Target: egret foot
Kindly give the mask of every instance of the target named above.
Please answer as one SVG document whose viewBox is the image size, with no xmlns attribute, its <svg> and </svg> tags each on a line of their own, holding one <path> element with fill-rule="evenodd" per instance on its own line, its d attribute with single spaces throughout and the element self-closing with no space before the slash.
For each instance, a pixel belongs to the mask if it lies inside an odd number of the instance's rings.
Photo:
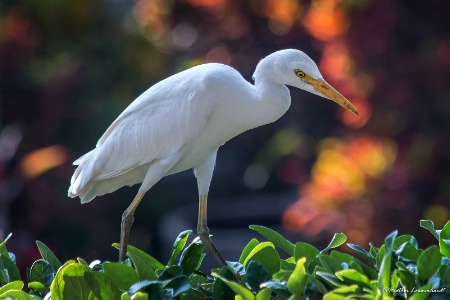
<svg viewBox="0 0 450 300">
<path fill-rule="evenodd" d="M 139 192 L 135 197 L 130 205 L 124 212 L 122 216 L 121 229 L 120 243 L 119 258 L 119 262 L 124 261 L 127 252 L 127 248 L 130 230 L 134 219 L 134 213 L 138 205 L 142 199 L 145 193 L 143 192 Z"/>
<path fill-rule="evenodd" d="M 221 267 L 228 266 L 225 260 L 211 239 L 209 229 L 207 226 L 207 195 L 201 195 L 199 198 L 199 208 L 198 219 L 197 232 L 200 238 L 203 243 L 211 252 Z"/>
</svg>

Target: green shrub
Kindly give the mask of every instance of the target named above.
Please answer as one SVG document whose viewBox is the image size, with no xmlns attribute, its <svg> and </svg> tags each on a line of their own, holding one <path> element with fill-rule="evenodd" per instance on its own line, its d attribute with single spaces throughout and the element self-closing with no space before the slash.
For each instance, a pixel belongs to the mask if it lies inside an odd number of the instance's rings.
<svg viewBox="0 0 450 300">
<path fill-rule="evenodd" d="M 371 244 L 368 251 L 359 245 L 346 244 L 357 253 L 360 259 L 334 249 L 346 243 L 346 235 L 337 232 L 326 248 L 320 251 L 312 245 L 302 242 L 292 243 L 273 230 L 260 226 L 249 226 L 267 240 L 261 242 L 254 238 L 244 248 L 238 262 L 230 262 L 228 267 L 212 270 L 212 276 L 200 272 L 199 268 L 205 255 L 202 243 L 197 239 L 187 246 L 187 240 L 192 231 L 185 231 L 179 234 L 173 246 L 170 260 L 164 265 L 151 256 L 130 245 L 127 250 L 128 259 L 121 263 L 96 261 L 89 263 L 80 258 L 62 264 L 49 248 L 37 240 L 37 246 L 42 257 L 27 270 L 27 288 L 25 288 L 15 261 L 15 256 L 7 251 L 6 244 L 11 234 L 0 245 L 0 299 L 50 299 L 89 299 L 214 299 L 218 300 L 241 299 L 249 300 L 290 299 L 415 299 L 450 299 L 450 220 L 442 230 L 436 230 L 432 222 L 425 220 L 420 225 L 430 231 L 439 243 L 426 249 L 419 248 L 416 238 L 411 235 L 397 236 L 396 230 L 386 237 L 384 245 L 377 247 Z M 278 248 L 287 253 L 289 258 L 281 260 Z"/>
</svg>

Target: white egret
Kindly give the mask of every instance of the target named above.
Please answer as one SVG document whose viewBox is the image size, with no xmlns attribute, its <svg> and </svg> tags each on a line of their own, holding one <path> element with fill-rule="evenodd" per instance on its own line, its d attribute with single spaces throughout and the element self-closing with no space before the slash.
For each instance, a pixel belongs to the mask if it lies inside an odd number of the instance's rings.
<svg viewBox="0 0 450 300">
<path fill-rule="evenodd" d="M 97 196 L 113 192 L 126 185 L 130 186 L 142 182 L 137 194 L 122 216 L 119 261 L 125 258 L 127 244 L 135 210 L 146 192 L 163 177 L 193 168 L 197 180 L 199 197 L 199 207 L 197 233 L 202 241 L 212 252 L 221 266 L 227 264 L 211 240 L 207 222 L 207 197 L 216 159 L 218 148 L 232 138 L 246 131 L 275 121 L 285 114 L 291 103 L 290 93 L 286 85 L 299 88 L 331 100 L 356 114 L 359 114 L 351 103 L 324 80 L 316 64 L 304 53 L 298 50 L 289 49 L 276 52 L 259 61 L 253 76 L 256 85 L 249 84 L 233 67 L 216 63 L 203 64 L 176 74 L 152 86 L 129 105 L 110 126 L 99 140 L 95 148 L 74 162 L 78 167 L 74 173 L 68 193 L 70 197 L 80 197 L 82 203 L 87 203 Z"/>
</svg>

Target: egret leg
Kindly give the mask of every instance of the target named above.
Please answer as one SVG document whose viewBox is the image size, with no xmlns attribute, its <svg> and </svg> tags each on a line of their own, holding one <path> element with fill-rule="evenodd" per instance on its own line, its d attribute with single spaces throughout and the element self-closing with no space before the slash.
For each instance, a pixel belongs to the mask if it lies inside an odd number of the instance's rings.
<svg viewBox="0 0 450 300">
<path fill-rule="evenodd" d="M 219 264 L 219 265 L 223 267 L 228 265 L 225 260 L 219 251 L 210 238 L 210 234 L 209 229 L 207 226 L 207 195 L 201 195 L 199 198 L 199 208 L 198 219 L 197 232 L 200 238 L 203 243 L 212 253 Z"/>
<path fill-rule="evenodd" d="M 121 229 L 120 245 L 119 258 L 119 262 L 124 261 L 127 252 L 127 248 L 130 230 L 134 219 L 134 213 L 137 207 L 144 196 L 145 192 L 138 192 L 132 202 L 129 206 L 124 212 L 122 216 Z"/>
</svg>

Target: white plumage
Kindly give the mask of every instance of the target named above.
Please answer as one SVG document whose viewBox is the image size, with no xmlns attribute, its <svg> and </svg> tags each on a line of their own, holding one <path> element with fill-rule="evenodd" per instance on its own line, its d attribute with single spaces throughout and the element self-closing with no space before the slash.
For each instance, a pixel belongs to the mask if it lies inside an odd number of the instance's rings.
<svg viewBox="0 0 450 300">
<path fill-rule="evenodd" d="M 82 203 L 88 202 L 97 196 L 113 192 L 123 186 L 136 184 L 142 182 L 138 195 L 124 214 L 123 218 L 121 242 L 126 244 L 127 237 L 123 238 L 125 218 L 131 218 L 144 193 L 164 176 L 193 168 L 197 179 L 200 196 L 204 196 L 204 228 L 200 228 L 201 223 L 199 218 L 199 232 L 202 240 L 207 239 L 202 231 L 207 231 L 206 222 L 206 199 L 215 163 L 218 148 L 232 138 L 250 129 L 276 121 L 288 110 L 291 102 L 289 90 L 285 85 L 293 86 L 333 100 L 345 108 L 357 113 L 351 103 L 324 81 L 315 63 L 303 52 L 296 50 L 282 50 L 269 55 L 258 64 L 254 74 L 255 85 L 250 84 L 234 69 L 225 65 L 214 63 L 200 65 L 174 75 L 152 86 L 126 108 L 105 132 L 98 142 L 95 149 L 89 152 L 74 162 L 78 167 L 73 175 L 68 193 L 70 197 L 80 197 Z"/>
</svg>

